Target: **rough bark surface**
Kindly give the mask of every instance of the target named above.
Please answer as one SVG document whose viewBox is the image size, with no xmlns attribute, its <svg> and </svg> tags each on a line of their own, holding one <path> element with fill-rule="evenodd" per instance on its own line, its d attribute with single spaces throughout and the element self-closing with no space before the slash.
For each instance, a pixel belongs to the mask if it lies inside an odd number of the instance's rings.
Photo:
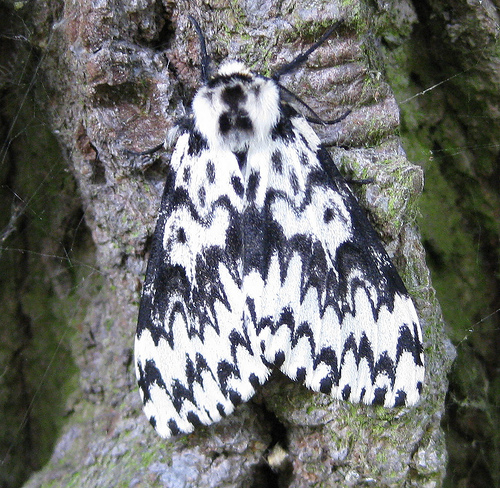
<svg viewBox="0 0 500 488">
<path fill-rule="evenodd" d="M 9 188 L 22 188 L 19 173 L 31 174 L 23 199 L 38 195 L 37 183 L 47 177 L 52 183 L 49 196 L 30 208 L 16 243 L 11 245 L 13 260 L 24 260 L 23 269 L 7 292 L 11 306 L 9 322 L 26 324 L 26 332 L 5 328 L 10 343 L 0 351 L 2 364 L 13 382 L 26 382 L 20 391 L 1 382 L 0 388 L 20 393 L 14 400 L 22 415 L 9 414 L 10 432 L 1 440 L 4 472 L 19 472 L 3 485 L 16 486 L 34 469 L 42 469 L 31 476 L 24 487 L 52 486 L 289 487 L 321 486 L 440 487 L 446 464 L 445 438 L 440 426 L 447 387 L 446 377 L 454 352 L 444 333 L 440 310 L 431 283 L 416 225 L 416 200 L 423 188 L 422 170 L 407 161 L 398 136 L 399 118 L 397 102 L 385 79 L 372 23 L 384 8 L 356 0 L 344 8 L 342 2 L 236 2 L 221 1 L 62 1 L 7 4 L 6 8 L 15 19 L 30 19 L 30 45 L 37 48 L 35 98 L 52 133 L 56 134 L 62 156 L 52 149 L 46 165 L 42 165 L 45 146 L 36 144 L 34 157 L 40 166 L 22 168 L 15 157 L 25 149 L 23 142 L 45 136 L 41 129 L 7 147 Z M 139 158 L 126 153 L 151 148 L 163 140 L 167 130 L 186 107 L 198 82 L 198 41 L 186 15 L 198 18 L 206 34 L 215 63 L 226 57 L 240 58 L 256 70 L 267 74 L 316 40 L 332 22 L 343 17 L 346 23 L 305 66 L 289 77 L 286 84 L 324 118 L 334 118 L 350 107 L 353 113 L 340 124 L 320 129 L 319 134 L 343 162 L 343 171 L 357 179 L 371 177 L 375 182 L 360 189 L 360 201 L 367 208 L 416 302 L 424 330 L 427 375 L 423 399 L 417 408 L 389 410 L 336 402 L 276 374 L 255 398 L 220 423 L 187 436 L 164 441 L 157 437 L 143 416 L 132 364 L 132 349 L 139 294 L 169 155 Z M 48 221 L 38 229 L 35 210 Z M 281 451 L 285 449 L 284 462 L 272 470 Z M 28 259 L 19 249 L 32 249 Z M 8 413 L 7 400 L 0 405 Z"/>
<path fill-rule="evenodd" d="M 402 135 L 409 158 L 423 167 L 426 177 L 425 191 L 419 203 L 421 214 L 419 223 L 433 275 L 433 281 L 452 340 L 457 346 L 457 359 L 452 370 L 445 422 L 449 462 L 446 486 L 500 487 L 500 385 L 498 344 L 500 340 L 500 160 L 499 155 L 500 121 L 498 114 L 500 103 L 500 22 L 499 1 L 429 0 L 404 4 L 396 10 L 382 6 L 379 14 L 388 78 L 402 109 Z"/>
</svg>

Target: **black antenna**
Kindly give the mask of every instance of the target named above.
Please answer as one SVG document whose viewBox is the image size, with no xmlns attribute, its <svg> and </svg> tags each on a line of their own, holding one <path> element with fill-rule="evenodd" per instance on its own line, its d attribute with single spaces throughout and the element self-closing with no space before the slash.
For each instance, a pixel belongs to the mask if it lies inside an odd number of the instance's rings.
<svg viewBox="0 0 500 488">
<path fill-rule="evenodd" d="M 309 111 L 312 115 L 314 119 L 315 120 L 322 121 L 322 120 L 316 112 L 304 101 L 297 95 L 278 82 L 276 82 L 281 91 L 285 94 L 285 99 L 287 98 L 292 99 L 299 103 Z M 305 118 L 309 121 L 312 121 L 307 118 L 308 117 Z"/>
<path fill-rule="evenodd" d="M 333 125 L 341 121 L 347 117 L 351 112 L 350 108 L 342 115 L 335 119 L 329 120 L 325 120 L 320 117 L 309 105 L 298 96 L 294 93 L 276 81 L 277 85 L 287 98 L 294 100 L 300 104 L 308 110 L 312 116 L 304 116 L 308 122 L 316 124 L 327 125 Z"/>
<path fill-rule="evenodd" d="M 318 41 L 311 46 L 308 50 L 303 53 L 299 55 L 292 61 L 279 69 L 272 77 L 277 82 L 282 75 L 292 72 L 299 66 L 306 61 L 310 54 L 323 44 L 331 35 L 345 20 L 341 19 L 331 26 Z"/>
<path fill-rule="evenodd" d="M 207 53 L 206 46 L 205 38 L 200 26 L 196 19 L 190 15 L 188 15 L 189 20 L 193 23 L 199 39 L 200 44 L 201 64 L 201 79 L 204 84 L 208 83 L 209 77 L 208 73 L 209 69 L 210 59 Z"/>
</svg>

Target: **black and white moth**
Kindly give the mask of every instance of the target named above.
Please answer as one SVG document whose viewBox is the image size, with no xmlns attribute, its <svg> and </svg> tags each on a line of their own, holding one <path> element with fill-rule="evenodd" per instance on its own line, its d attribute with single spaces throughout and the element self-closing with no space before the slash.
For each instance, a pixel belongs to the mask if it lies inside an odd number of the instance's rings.
<svg viewBox="0 0 500 488">
<path fill-rule="evenodd" d="M 193 100 L 191 113 L 177 123 L 178 137 L 169 167 L 141 299 L 135 346 L 136 371 L 145 413 L 161 437 L 191 432 L 197 425 L 215 423 L 253 395 L 257 387 L 265 382 L 274 366 L 311 389 L 340 399 L 389 407 L 415 404 L 420 396 L 424 375 L 422 336 L 416 311 L 405 287 L 366 216 L 306 118 L 287 103 L 291 94 L 278 83 L 279 76 L 293 70 L 330 35 L 332 29 L 318 42 L 271 78 L 251 72 L 240 62 L 225 62 L 214 77 L 208 77 L 208 59 L 199 25 L 194 22 L 202 43 L 202 83 Z"/>
</svg>

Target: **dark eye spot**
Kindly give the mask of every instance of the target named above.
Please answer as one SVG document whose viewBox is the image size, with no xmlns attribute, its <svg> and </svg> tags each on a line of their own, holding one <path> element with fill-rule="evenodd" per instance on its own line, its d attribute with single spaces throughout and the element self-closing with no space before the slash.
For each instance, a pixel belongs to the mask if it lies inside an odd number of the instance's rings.
<svg viewBox="0 0 500 488">
<path fill-rule="evenodd" d="M 191 175 L 191 171 L 189 166 L 187 166 L 184 168 L 183 175 L 183 180 L 185 183 L 189 183 Z"/>
<path fill-rule="evenodd" d="M 215 181 L 215 167 L 213 162 L 209 160 L 206 165 L 206 173 L 209 183 L 213 184 Z"/>
<path fill-rule="evenodd" d="M 307 166 L 309 163 L 309 159 L 306 153 L 304 152 L 302 152 L 300 156 L 300 162 L 303 166 Z"/>
</svg>

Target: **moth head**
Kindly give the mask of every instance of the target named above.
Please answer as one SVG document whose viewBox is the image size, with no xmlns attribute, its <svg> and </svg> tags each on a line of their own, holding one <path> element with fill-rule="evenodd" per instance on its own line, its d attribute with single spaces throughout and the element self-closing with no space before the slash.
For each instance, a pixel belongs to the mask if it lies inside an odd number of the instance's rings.
<svg viewBox="0 0 500 488">
<path fill-rule="evenodd" d="M 210 145 L 227 149 L 234 152 L 245 151 L 253 144 L 260 144 L 271 136 L 271 132 L 277 123 L 280 115 L 279 100 L 279 88 L 274 80 L 253 73 L 241 63 L 233 61 L 224 63 L 220 68 L 217 75 L 200 88 L 194 97 L 192 106 L 196 128 L 207 140 Z"/>
</svg>

